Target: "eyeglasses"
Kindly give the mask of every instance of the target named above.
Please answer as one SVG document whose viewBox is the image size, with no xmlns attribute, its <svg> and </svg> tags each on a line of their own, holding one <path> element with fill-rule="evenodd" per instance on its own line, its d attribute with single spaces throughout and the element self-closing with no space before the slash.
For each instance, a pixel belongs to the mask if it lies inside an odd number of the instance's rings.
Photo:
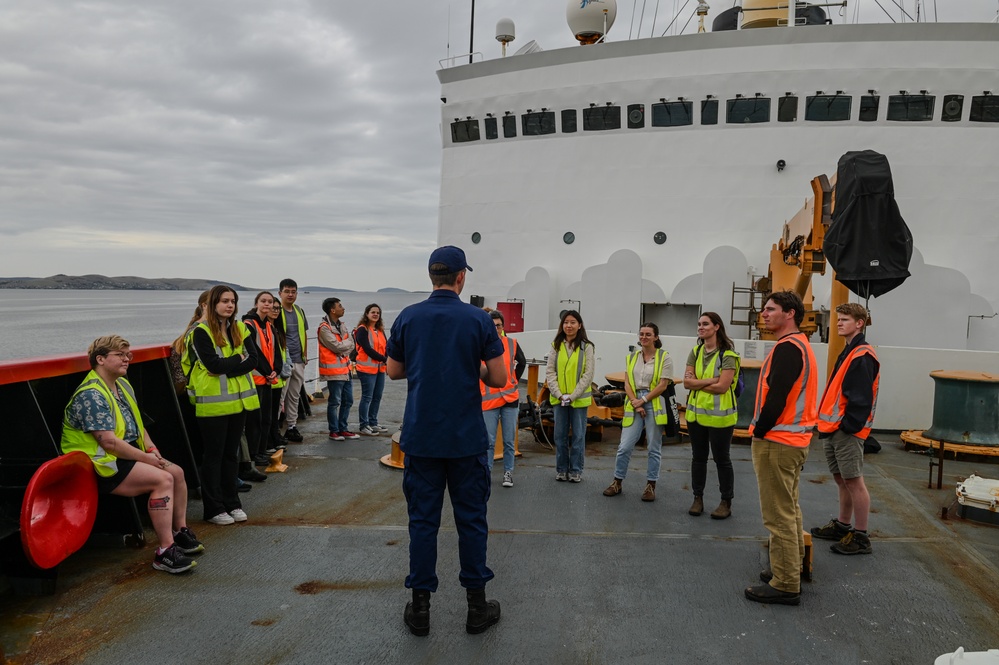
<svg viewBox="0 0 999 665">
<path fill-rule="evenodd" d="M 502 328 L 504 327 L 503 323 L 496 323 L 495 326 L 497 328 Z"/>
<path fill-rule="evenodd" d="M 134 356 L 133 356 L 132 352 L 126 352 L 114 351 L 106 354 L 106 356 L 113 356 L 111 355 L 119 356 L 122 360 L 127 361 L 132 361 Z"/>
</svg>

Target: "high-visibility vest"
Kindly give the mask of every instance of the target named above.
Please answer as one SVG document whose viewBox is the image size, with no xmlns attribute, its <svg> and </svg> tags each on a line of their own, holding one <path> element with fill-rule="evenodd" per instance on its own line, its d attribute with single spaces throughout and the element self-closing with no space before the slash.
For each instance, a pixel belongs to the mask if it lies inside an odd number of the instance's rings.
<svg viewBox="0 0 999 665">
<path fill-rule="evenodd" d="M 557 350 L 556 365 L 558 386 L 563 395 L 570 395 L 576 388 L 580 379 L 586 368 L 585 351 L 582 344 L 576 346 L 571 354 L 567 353 L 566 346 L 563 342 Z M 586 390 L 575 400 L 571 402 L 571 406 L 575 408 L 588 407 L 592 401 L 592 390 Z M 549 402 L 553 405 L 558 405 L 561 401 L 551 394 Z"/>
<path fill-rule="evenodd" d="M 188 390 L 193 392 L 193 400 L 196 417 L 211 417 L 229 415 L 245 410 L 259 409 L 259 399 L 249 373 L 233 376 L 211 374 L 204 365 L 200 358 L 196 358 Z M 232 324 L 241 334 L 241 340 L 238 346 L 234 347 L 226 336 L 223 346 L 216 346 L 215 350 L 219 357 L 242 356 L 244 349 L 244 343 L 248 333 L 242 320 Z M 198 325 L 211 336 L 211 330 L 205 322 Z M 198 351 L 191 344 L 196 356 Z"/>
<path fill-rule="evenodd" d="M 811 439 L 811 433 L 818 420 L 817 397 L 817 364 L 811 347 L 805 335 L 799 332 L 785 336 L 771 350 L 762 366 L 754 407 L 754 416 L 748 431 L 752 435 L 769 390 L 768 380 L 774 351 L 782 344 L 793 344 L 801 351 L 803 359 L 803 368 L 789 393 L 783 410 L 772 429 L 764 436 L 766 440 L 794 447 L 807 447 Z"/>
<path fill-rule="evenodd" d="M 114 434 L 119 439 L 124 440 L 126 429 L 126 423 L 118 403 L 110 389 L 95 371 L 90 371 L 74 393 L 65 412 L 60 446 L 64 454 L 79 450 L 87 454 L 91 459 L 98 474 L 103 477 L 108 477 L 117 473 L 116 457 L 102 449 L 96 439 L 91 433 L 73 428 L 70 424 L 69 409 L 77 395 L 85 390 L 96 389 L 104 398 L 109 405 L 114 419 Z M 141 451 L 145 452 L 143 423 L 132 386 L 124 377 L 116 380 L 119 393 L 125 397 L 134 418 L 138 431 L 138 438 L 136 443 Z"/>
<path fill-rule="evenodd" d="M 293 304 L 293 308 L 295 312 L 298 324 L 297 333 L 299 337 L 301 353 L 303 360 L 307 358 L 307 346 L 306 331 L 307 323 L 305 319 L 304 312 L 297 304 Z M 280 312 L 280 319 L 283 331 L 287 334 L 287 313 L 282 305 Z"/>
<path fill-rule="evenodd" d="M 661 394 L 648 403 L 647 408 L 651 407 L 656 423 L 664 426 L 668 421 L 665 397 Z M 659 347 L 655 352 L 653 375 L 650 384 L 650 390 L 657 386 L 662 378 L 663 367 L 668 356 L 667 352 Z M 640 358 L 643 358 L 643 350 L 639 350 L 627 357 L 626 379 L 629 383 L 634 394 L 637 394 L 634 372 Z M 624 415 L 622 421 L 622 427 L 627 427 L 631 425 L 634 419 L 635 412 L 630 399 L 625 399 Z"/>
<path fill-rule="evenodd" d="M 331 349 L 327 348 L 319 341 L 319 378 L 328 380 L 336 376 L 348 375 L 350 370 L 350 361 L 347 355 L 339 355 Z M 351 336 L 349 332 L 340 333 L 328 320 L 324 319 L 317 329 L 317 336 L 321 338 L 320 331 L 324 328 L 328 329 L 340 343 Z"/>
<path fill-rule="evenodd" d="M 820 404 L 818 430 L 823 433 L 831 433 L 837 430 L 845 414 L 848 401 L 842 392 L 843 381 L 851 363 L 864 355 L 869 355 L 878 363 L 877 356 L 873 347 L 868 344 L 862 344 L 853 349 L 840 365 L 838 369 L 827 385 Z M 864 428 L 853 435 L 865 440 L 869 435 L 873 425 L 879 389 L 879 372 L 874 379 L 873 386 L 872 407 Z"/>
<path fill-rule="evenodd" d="M 690 392 L 685 416 L 687 423 L 695 422 L 704 427 L 724 428 L 735 425 L 738 419 L 737 401 L 733 390 L 738 379 L 739 370 L 737 365 L 731 386 L 725 393 L 714 394 L 704 390 L 694 390 Z M 733 356 L 738 358 L 738 354 L 730 350 L 713 354 L 711 361 L 705 366 L 705 355 L 702 343 L 695 347 L 695 361 L 694 370 L 696 379 L 717 378 L 721 375 L 723 358 Z"/>
<path fill-rule="evenodd" d="M 287 381 L 279 375 L 277 378 L 275 383 L 271 385 L 272 389 L 283 389 Z M 286 348 L 282 347 L 281 350 L 282 360 L 282 364 L 285 365 L 289 362 L 289 357 Z"/>
<path fill-rule="evenodd" d="M 267 360 L 269 366 L 273 361 L 275 340 L 273 326 L 267 320 L 262 327 L 259 322 L 253 319 L 248 319 L 243 322 L 252 325 L 256 331 L 256 336 L 257 344 L 261 352 Z M 267 384 L 267 379 L 254 368 L 251 373 L 255 385 L 260 386 Z"/>
<path fill-rule="evenodd" d="M 358 372 L 369 374 L 386 373 L 386 366 L 385 362 L 377 361 L 371 358 L 360 344 L 357 344 L 357 357 L 355 365 Z M 375 351 L 384 356 L 386 352 L 387 342 L 384 332 L 376 329 L 369 328 L 367 329 L 370 345 Z"/>
<path fill-rule="evenodd" d="M 506 336 L 500 337 L 504 344 L 503 362 L 507 369 L 507 384 L 501 388 L 490 388 L 484 382 L 480 381 L 480 389 L 482 397 L 482 410 L 486 411 L 501 407 L 508 403 L 519 402 L 520 397 L 518 383 L 515 373 L 515 362 L 517 346 L 516 340 Z"/>
</svg>

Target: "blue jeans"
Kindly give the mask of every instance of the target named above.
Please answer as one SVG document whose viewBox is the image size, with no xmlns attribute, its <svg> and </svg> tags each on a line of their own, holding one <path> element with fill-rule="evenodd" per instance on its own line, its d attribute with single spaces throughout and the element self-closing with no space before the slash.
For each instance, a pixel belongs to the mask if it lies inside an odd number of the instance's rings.
<svg viewBox="0 0 999 665">
<path fill-rule="evenodd" d="M 385 381 L 385 373 L 373 374 L 358 372 L 358 376 L 362 389 L 362 394 L 359 404 L 358 413 L 361 427 L 378 425 L 378 414 Z"/>
<path fill-rule="evenodd" d="M 662 426 L 656 423 L 651 405 L 647 405 L 645 409 L 646 414 L 644 419 L 636 414 L 631 424 L 623 429 L 619 446 L 617 451 L 614 478 L 624 480 L 626 476 L 631 456 L 644 428 L 646 433 L 648 452 L 647 481 L 657 482 L 660 472 L 662 433 Z"/>
<path fill-rule="evenodd" d="M 345 381 L 335 380 L 327 381 L 328 392 L 327 411 L 327 417 L 329 432 L 348 432 L 348 418 L 350 409 L 353 404 L 352 382 L 349 378 Z"/>
<path fill-rule="evenodd" d="M 483 411 L 483 418 L 486 428 L 488 440 L 487 455 L 488 466 L 491 472 L 493 465 L 497 425 L 502 423 L 503 441 L 503 454 L 504 472 L 510 472 L 514 471 L 515 446 L 515 435 L 518 427 L 519 413 L 519 402 L 513 402 L 500 407 Z"/>
<path fill-rule="evenodd" d="M 403 489 L 408 508 L 410 544 L 410 570 L 405 582 L 406 588 L 421 589 L 436 592 L 439 583 L 436 572 L 437 554 L 437 537 L 440 526 L 445 487 L 449 493 L 458 539 L 460 569 L 459 578 L 461 586 L 467 589 L 481 589 L 495 576 L 486 564 L 486 556 L 488 535 L 487 506 L 491 485 L 484 454 L 459 458 L 429 458 L 406 455 L 404 463 Z"/>
<path fill-rule="evenodd" d="M 555 405 L 553 409 L 554 413 L 554 431 L 556 451 L 556 473 L 582 473 L 584 465 L 587 407 L 578 407 Z M 569 439 L 570 429 L 572 437 L 571 444 Z"/>
</svg>

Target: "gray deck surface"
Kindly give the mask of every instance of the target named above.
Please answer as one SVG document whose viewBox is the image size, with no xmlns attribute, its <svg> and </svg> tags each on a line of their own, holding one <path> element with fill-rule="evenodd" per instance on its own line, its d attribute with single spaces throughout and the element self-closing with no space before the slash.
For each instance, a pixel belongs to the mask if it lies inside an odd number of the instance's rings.
<svg viewBox="0 0 999 665">
<path fill-rule="evenodd" d="M 866 477 L 872 496 L 873 555 L 846 557 L 829 552 L 827 542 L 816 541 L 814 582 L 804 583 L 800 607 L 764 606 L 744 600 L 742 588 L 754 583 L 767 558 L 749 446 L 735 445 L 736 493 L 731 520 L 688 517 L 689 445 L 665 446 L 657 502 L 641 503 L 646 455 L 637 449 L 622 495 L 609 499 L 600 494 L 611 479 L 619 430 L 609 429 L 604 442 L 589 444 L 582 484 L 554 482 L 554 454 L 523 430 L 513 489 L 500 488 L 501 462 L 495 467 L 490 512 L 489 564 L 496 575 L 487 592 L 502 603 L 501 623 L 478 637 L 464 633 L 465 596 L 459 585 L 456 539 L 447 503 L 439 550 L 440 591 L 432 599 L 430 637 L 412 637 L 402 622 L 409 545 L 400 473 L 376 462 L 391 447 L 388 435 L 334 443 L 325 438 L 325 402 L 316 402 L 313 417 L 300 424 L 307 442 L 287 449 L 288 473 L 274 475 L 243 498 L 249 522 L 224 528 L 191 521 L 207 550 L 192 573 L 172 576 L 151 569 L 152 543 L 140 551 L 86 547 L 61 566 L 57 594 L 39 599 L 0 594 L 0 643 L 10 663 L 471 663 L 928 663 L 961 645 L 971 652 L 999 647 L 999 528 L 957 520 L 941 521 L 940 508 L 952 503 L 954 482 L 974 471 L 989 478 L 999 477 L 999 465 L 947 461 L 944 491 L 927 490 L 927 457 L 903 451 L 895 438 L 882 435 L 885 451 L 867 458 Z M 800 488 L 806 528 L 825 523 L 836 510 L 836 487 L 815 444 Z M 381 422 L 394 429 L 400 424 L 406 385 L 388 381 Z M 718 500 L 714 467 L 710 465 L 705 504 L 710 512 Z"/>
</svg>

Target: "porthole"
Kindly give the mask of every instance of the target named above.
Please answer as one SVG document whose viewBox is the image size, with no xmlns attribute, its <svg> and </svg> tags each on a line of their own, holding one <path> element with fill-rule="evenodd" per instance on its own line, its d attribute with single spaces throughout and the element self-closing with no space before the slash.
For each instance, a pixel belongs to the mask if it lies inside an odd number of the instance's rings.
<svg viewBox="0 0 999 665">
<path fill-rule="evenodd" d="M 660 231 L 655 233 L 654 237 L 654 241 L 657 245 L 661 245 L 665 243 L 667 239 L 667 235 L 664 232 Z"/>
<path fill-rule="evenodd" d="M 573 244 L 575 237 L 573 232 L 566 232 L 563 236 L 563 242 L 568 245 Z"/>
<path fill-rule="evenodd" d="M 474 232 L 471 236 L 471 241 L 475 244 L 479 244 L 481 240 L 481 234 L 478 232 Z"/>
</svg>

